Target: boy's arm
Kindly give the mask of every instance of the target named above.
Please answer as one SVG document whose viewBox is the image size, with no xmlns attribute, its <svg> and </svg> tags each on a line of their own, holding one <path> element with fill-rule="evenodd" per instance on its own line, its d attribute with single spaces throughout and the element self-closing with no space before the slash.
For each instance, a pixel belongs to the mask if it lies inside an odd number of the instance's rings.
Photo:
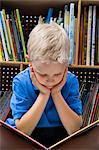
<svg viewBox="0 0 99 150">
<path fill-rule="evenodd" d="M 67 130 L 68 134 L 71 134 L 76 131 L 81 127 L 82 123 L 82 116 L 80 116 L 73 111 L 66 102 L 61 93 L 61 90 L 64 85 L 66 82 L 66 77 L 67 71 L 66 69 L 62 80 L 62 81 L 51 90 L 51 95 L 53 99 L 55 105 L 60 118 L 63 125 L 66 130 Z M 69 96 L 68 100 L 71 101 L 71 99 L 73 103 L 75 106 L 76 102 L 80 101 L 79 100 L 78 95 L 79 91 L 78 93 L 79 86 L 77 86 L 78 84 L 78 80 L 75 78 L 73 78 L 72 81 L 72 87 L 70 88 L 74 89 L 75 92 L 71 92 L 70 95 L 72 96 Z M 74 98 L 74 103 L 73 101 Z"/>
<path fill-rule="evenodd" d="M 61 94 L 61 92 L 55 92 L 57 93 L 53 93 L 52 96 L 53 100 L 55 105 L 60 118 L 62 123 L 64 127 L 67 131 L 69 135 L 80 129 L 80 128 L 82 124 L 82 117 L 76 114 L 68 105 Z"/>
<path fill-rule="evenodd" d="M 17 129 L 18 129 L 29 135 L 31 135 L 34 129 L 37 125 L 37 123 L 38 123 L 45 108 L 50 95 L 50 90 L 46 87 L 40 84 L 36 78 L 34 72 L 32 72 L 32 69 L 30 65 L 30 74 L 32 81 L 33 84 L 39 89 L 40 93 L 37 98 L 35 102 L 29 110 L 22 116 L 20 120 L 18 118 L 16 121 L 16 125 Z"/>
<path fill-rule="evenodd" d="M 39 121 L 44 110 L 48 100 L 49 96 L 49 94 L 44 94 L 40 93 L 37 98 L 35 102 L 29 110 L 23 115 L 21 119 L 16 119 L 16 125 L 17 129 L 18 129 L 23 132 L 29 135 L 33 134 L 32 133 L 32 132 L 36 126 Z"/>
</svg>

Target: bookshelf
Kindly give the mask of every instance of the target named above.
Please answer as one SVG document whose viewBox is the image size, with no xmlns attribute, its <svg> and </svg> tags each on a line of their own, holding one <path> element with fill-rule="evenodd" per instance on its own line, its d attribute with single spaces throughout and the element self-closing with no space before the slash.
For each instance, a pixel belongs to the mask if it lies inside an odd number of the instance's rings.
<svg viewBox="0 0 99 150">
<path fill-rule="evenodd" d="M 83 81 L 91 83 L 99 80 L 99 64 L 97 65 L 92 66 L 90 65 L 83 65 L 79 63 L 79 53 L 81 42 L 80 33 L 82 28 L 81 27 L 81 21 L 82 11 L 85 6 L 94 5 L 96 5 L 99 9 L 99 0 L 57 0 L 19 0 L 13 1 L 15 0 L 10 0 L 4 1 L 6 0 L 1 0 L 1 4 L 2 8 L 6 10 L 7 13 L 18 8 L 20 11 L 21 20 L 22 24 L 25 41 L 25 45 L 27 43 L 28 37 L 29 34 L 33 27 L 33 23 L 31 17 L 32 15 L 32 17 L 36 15 L 38 16 L 39 15 L 46 16 L 48 11 L 49 6 L 50 7 L 53 7 L 54 9 L 58 8 L 58 10 L 62 9 L 63 11 L 65 3 L 66 4 L 70 4 L 68 3 L 73 2 L 75 3 L 75 12 L 78 12 L 75 14 L 77 18 L 77 23 L 76 42 L 76 59 L 75 64 L 70 65 L 69 68 L 70 71 L 78 76 L 79 82 L 83 82 Z M 0 83 L 0 90 L 5 91 L 10 91 L 8 90 L 12 88 L 12 83 L 13 77 L 21 71 L 28 67 L 29 62 L 11 61 L 0 61 L 0 72 L 1 76 Z M 97 8 L 98 12 L 99 12 L 99 11 Z M 39 7 L 39 12 L 38 10 Z"/>
<path fill-rule="evenodd" d="M 64 10 L 64 6 L 65 4 L 69 4 L 70 2 L 74 2 L 75 4 L 75 10 L 76 14 L 75 14 L 77 18 L 77 24 L 76 41 L 76 45 L 75 52 L 76 50 L 75 60 L 74 64 L 79 67 L 79 66 L 83 65 L 79 63 L 79 58 L 80 44 L 81 38 L 80 40 L 81 23 L 81 19 L 82 9 L 84 6 L 95 5 L 98 7 L 99 7 L 99 0 L 67 0 L 46 0 L 24 0 L 18 1 L 10 0 L 4 1 L 6 0 L 1 0 L 1 8 L 5 9 L 7 13 L 11 12 L 11 11 L 16 9 L 17 7 L 20 11 L 21 21 L 23 29 L 24 36 L 25 40 L 25 45 L 27 44 L 28 36 L 33 27 L 33 23 L 30 18 L 30 16 L 40 15 L 45 16 L 47 15 L 48 9 L 50 7 L 54 8 L 55 9 L 57 8 L 63 11 Z M 97 65 L 91 66 L 94 67 L 98 67 L 99 65 L 98 63 Z M 18 64 L 17 63 L 17 62 L 12 61 L 12 63 Z M 99 12 L 98 8 L 97 11 Z M 6 62 L 4 61 L 3 61 L 4 63 Z M 19 63 L 23 64 L 20 62 L 19 62 Z M 38 10 L 39 7 L 39 12 Z M 84 68 L 84 63 L 83 66 Z M 22 17 L 23 15 L 23 19 Z M 28 19 L 27 17 L 28 15 Z M 9 6 L 11 7 L 8 7 Z M 86 68 L 86 65 L 85 66 Z M 89 66 L 88 67 L 89 69 Z"/>
</svg>

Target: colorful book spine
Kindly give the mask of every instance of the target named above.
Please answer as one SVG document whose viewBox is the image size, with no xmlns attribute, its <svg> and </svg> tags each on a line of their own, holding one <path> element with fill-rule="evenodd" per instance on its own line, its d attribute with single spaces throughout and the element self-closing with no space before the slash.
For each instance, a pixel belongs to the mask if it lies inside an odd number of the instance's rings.
<svg viewBox="0 0 99 150">
<path fill-rule="evenodd" d="M 94 66 L 95 52 L 95 34 L 96 30 L 95 32 L 96 26 L 96 6 L 93 6 L 93 16 L 92 27 L 93 25 L 92 30 L 92 43 L 91 56 L 91 65 Z"/>
<path fill-rule="evenodd" d="M 83 43 L 82 56 L 82 65 L 86 65 L 86 59 L 87 45 L 87 30 L 88 22 L 88 18 L 87 7 L 84 7 L 84 27 L 83 31 L 84 29 L 83 34 Z"/>
<path fill-rule="evenodd" d="M 48 14 L 46 19 L 46 23 L 50 23 L 50 19 L 53 15 L 53 8 L 49 8 L 48 10 Z"/>
<path fill-rule="evenodd" d="M 11 49 L 13 57 L 13 60 L 16 61 L 15 52 L 14 51 L 14 47 L 12 39 L 12 36 L 10 28 L 10 22 L 9 15 L 7 15 L 6 23 L 8 28 L 8 35 Z"/>
<path fill-rule="evenodd" d="M 16 13 L 18 21 L 19 29 L 22 42 L 22 43 L 24 54 L 25 61 L 27 61 L 26 56 L 25 58 L 26 54 L 26 50 L 24 38 L 23 33 L 21 22 L 20 17 L 19 11 L 20 10 L 16 9 Z"/>
<path fill-rule="evenodd" d="M 22 58 L 20 45 L 18 37 L 16 25 L 14 17 L 13 12 L 11 14 L 12 24 L 13 32 L 16 46 L 18 58 L 18 60 L 22 61 Z"/>
<path fill-rule="evenodd" d="M 57 23 L 58 23 L 60 26 L 62 22 L 63 23 L 62 13 L 61 9 L 59 12 L 59 15 Z"/>
<path fill-rule="evenodd" d="M 92 19 L 92 6 L 89 6 L 88 15 L 88 22 L 87 35 L 87 50 L 86 61 L 86 65 L 90 65 L 90 57 L 91 43 L 91 33 Z"/>
<path fill-rule="evenodd" d="M 74 24 L 75 20 L 74 13 L 74 3 L 70 3 L 70 18 L 69 31 L 70 47 L 70 53 L 69 60 L 69 64 L 73 64 L 73 60 L 74 48 Z"/>
<path fill-rule="evenodd" d="M 64 8 L 64 28 L 68 35 L 69 37 L 69 22 L 70 14 L 68 10 L 68 5 L 65 5 Z"/>
<path fill-rule="evenodd" d="M 0 31 L 2 43 L 4 54 L 5 60 L 8 61 L 9 61 L 9 56 L 8 56 L 6 44 L 5 39 L 3 28 L 2 21 L 2 12 L 0 10 Z"/>
<path fill-rule="evenodd" d="M 91 110 L 89 119 L 88 120 L 88 124 L 92 123 L 91 122 L 91 117 L 94 109 L 94 105 L 96 100 L 97 92 L 98 94 L 99 84 L 98 83 L 94 85 L 94 89 L 93 93 L 94 93 L 93 97 Z"/>
<path fill-rule="evenodd" d="M 5 10 L 3 8 L 1 12 L 2 17 L 2 21 L 4 30 L 5 38 L 6 41 L 8 54 L 10 58 L 12 58 L 12 54 L 9 42 L 8 33 L 6 22 L 6 17 Z"/>
<path fill-rule="evenodd" d="M 97 21 L 97 33 L 98 41 L 97 46 L 98 44 L 97 53 L 97 63 L 99 66 L 99 16 L 98 14 Z"/>
<path fill-rule="evenodd" d="M 3 52 L 2 46 L 1 35 L 0 38 L 0 61 L 2 61 L 3 60 L 2 55 L 2 50 Z"/>
</svg>

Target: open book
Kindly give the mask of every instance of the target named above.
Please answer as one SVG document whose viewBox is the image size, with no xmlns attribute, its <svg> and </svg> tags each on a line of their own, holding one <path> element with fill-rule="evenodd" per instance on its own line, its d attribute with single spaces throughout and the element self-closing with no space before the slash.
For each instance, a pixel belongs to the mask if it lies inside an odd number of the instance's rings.
<svg viewBox="0 0 99 150">
<path fill-rule="evenodd" d="M 0 126 L 2 126 L 9 130 L 18 135 L 22 138 L 24 138 L 28 140 L 33 143 L 33 144 L 38 146 L 40 148 L 38 149 L 43 149 L 48 150 L 54 148 L 58 145 L 66 141 L 71 139 L 71 138 L 75 136 L 79 136 L 79 135 L 84 133 L 85 132 L 86 132 L 90 129 L 98 125 L 99 125 L 99 120 L 96 121 L 85 127 L 81 129 L 69 136 L 60 141 L 49 147 L 46 147 L 37 141 L 25 134 L 17 129 L 10 126 L 4 122 L 5 121 L 0 120 Z"/>
</svg>

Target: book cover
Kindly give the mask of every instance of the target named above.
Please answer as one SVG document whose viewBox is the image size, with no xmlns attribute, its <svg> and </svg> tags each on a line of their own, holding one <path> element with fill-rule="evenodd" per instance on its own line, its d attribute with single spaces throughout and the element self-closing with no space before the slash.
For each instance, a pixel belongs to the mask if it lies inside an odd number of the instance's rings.
<svg viewBox="0 0 99 150">
<path fill-rule="evenodd" d="M 49 147 L 46 147 L 35 140 L 22 132 L 17 129 L 10 126 L 1 120 L 0 121 L 0 126 L 2 126 L 6 128 L 12 132 L 22 137 L 23 138 L 24 138 L 30 141 L 34 144 L 38 145 L 39 147 L 39 149 L 50 150 L 54 148 L 55 149 L 57 145 L 58 147 L 58 145 L 63 143 L 68 140 L 69 140 L 74 137 L 77 136 L 78 136 L 84 133 L 85 132 L 86 132 L 92 128 L 96 126 L 97 126 L 97 125 L 99 122 L 99 120 L 98 120 L 83 128 L 79 130 L 67 137 L 58 142 L 53 145 Z"/>
</svg>

